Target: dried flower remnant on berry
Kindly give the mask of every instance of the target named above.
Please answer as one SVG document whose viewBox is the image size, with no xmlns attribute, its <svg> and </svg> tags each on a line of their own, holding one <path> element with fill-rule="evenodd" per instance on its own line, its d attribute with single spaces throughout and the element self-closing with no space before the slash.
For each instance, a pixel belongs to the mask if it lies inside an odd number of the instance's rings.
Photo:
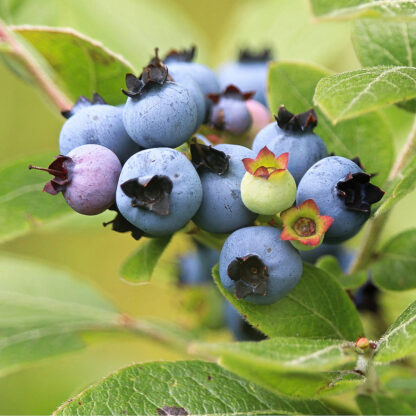
<svg viewBox="0 0 416 416">
<path fill-rule="evenodd" d="M 70 179 L 68 173 L 68 164 L 72 163 L 72 159 L 69 157 L 60 155 L 46 168 L 42 168 L 37 166 L 29 165 L 29 170 L 34 169 L 48 172 L 55 177 L 47 182 L 42 190 L 52 195 L 57 195 L 58 193 L 63 191 L 70 182 Z"/>
<path fill-rule="evenodd" d="M 250 49 L 246 48 L 245 48 L 241 50 L 240 49 L 238 61 L 242 63 L 247 63 L 266 62 L 270 61 L 273 59 L 273 55 L 271 49 L 269 48 L 265 48 L 261 50 L 257 51 L 254 51 Z"/>
<path fill-rule="evenodd" d="M 218 94 L 208 94 L 207 96 L 215 105 L 219 102 L 222 97 L 226 98 L 230 98 L 241 101 L 246 101 L 254 97 L 255 92 L 251 91 L 247 92 L 242 92 L 239 88 L 234 85 L 228 85 L 224 91 Z"/>
<path fill-rule="evenodd" d="M 80 109 L 94 105 L 105 105 L 106 101 L 96 92 L 94 92 L 92 99 L 92 100 L 84 96 L 80 96 L 70 110 L 61 111 L 62 116 L 63 116 L 67 119 L 74 115 Z"/>
<path fill-rule="evenodd" d="M 125 83 L 126 81 L 127 90 L 122 89 L 122 92 L 127 96 L 132 98 L 140 96 L 143 92 L 145 90 L 152 87 L 154 85 L 163 85 L 168 79 L 168 68 L 164 64 L 158 57 L 158 48 L 155 48 L 155 55 L 147 66 L 143 70 L 142 74 L 138 77 L 130 73 L 126 74 Z"/>
<path fill-rule="evenodd" d="M 219 175 L 223 175 L 228 171 L 229 167 L 229 162 L 230 156 L 225 154 L 225 153 L 214 148 L 213 147 L 198 143 L 196 141 L 190 145 L 191 159 L 196 169 L 204 167 L 215 173 Z"/>
<path fill-rule="evenodd" d="M 254 255 L 247 255 L 249 256 L 235 258 L 228 266 L 227 273 L 231 280 L 235 281 L 235 294 L 238 300 L 252 294 L 263 296 L 267 295 L 267 291 L 269 278 L 268 268 L 258 256 Z"/>
<path fill-rule="evenodd" d="M 196 53 L 196 47 L 197 46 L 193 45 L 188 49 L 181 49 L 179 50 L 175 49 L 171 49 L 165 56 L 163 60 L 165 63 L 174 62 L 191 62 L 194 60 Z"/>
<path fill-rule="evenodd" d="M 318 120 L 317 116 L 313 108 L 312 108 L 305 112 L 297 114 L 294 114 L 287 110 L 283 104 L 279 109 L 276 117 L 275 115 L 275 119 L 279 127 L 284 130 L 296 133 L 312 132 L 315 127 L 317 126 Z"/>
<path fill-rule="evenodd" d="M 371 175 L 361 172 L 350 174 L 347 177 L 337 183 L 336 188 L 338 191 L 338 196 L 343 200 L 346 207 L 350 210 L 359 212 L 368 213 L 371 211 L 371 205 L 381 200 L 385 192 L 378 187 L 370 183 Z"/>
<path fill-rule="evenodd" d="M 116 212 L 116 215 L 113 220 L 107 222 L 103 222 L 103 226 L 106 227 L 110 225 L 112 230 L 121 233 L 126 233 L 130 232 L 132 237 L 137 241 L 142 237 L 146 235 L 143 231 L 136 227 L 124 218 L 115 204 L 108 209 Z"/>
<path fill-rule="evenodd" d="M 139 178 L 131 179 L 121 184 L 121 188 L 126 195 L 131 199 L 131 206 L 151 211 L 159 215 L 169 215 L 170 211 L 170 194 L 173 188 L 173 184 L 169 177 L 162 175 L 155 175 L 150 179 L 143 182 Z"/>
</svg>

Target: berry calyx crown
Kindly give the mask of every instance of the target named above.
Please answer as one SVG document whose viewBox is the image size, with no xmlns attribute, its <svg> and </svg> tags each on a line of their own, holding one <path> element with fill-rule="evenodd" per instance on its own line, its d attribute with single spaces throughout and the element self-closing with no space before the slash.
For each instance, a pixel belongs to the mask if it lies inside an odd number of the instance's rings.
<svg viewBox="0 0 416 416">
<path fill-rule="evenodd" d="M 287 170 L 287 168 L 289 157 L 289 153 L 284 153 L 277 157 L 276 157 L 274 153 L 265 146 L 259 152 L 255 159 L 245 158 L 242 160 L 244 165 L 247 172 L 254 176 L 266 179 L 267 180 L 272 179 L 276 177 Z"/>
<path fill-rule="evenodd" d="M 106 227 L 110 225 L 112 230 L 121 233 L 125 233 L 130 232 L 132 237 L 137 241 L 142 237 L 145 236 L 145 232 L 135 226 L 123 217 L 120 212 L 116 204 L 114 204 L 108 209 L 116 212 L 116 215 L 113 220 L 107 222 L 103 222 L 102 226 Z"/>
<path fill-rule="evenodd" d="M 343 200 L 345 205 L 348 210 L 359 212 L 368 213 L 371 211 L 371 205 L 381 200 L 385 192 L 377 186 L 370 183 L 370 180 L 372 176 L 363 172 L 359 172 L 357 173 L 349 174 L 347 177 L 337 183 L 336 188 L 338 192 L 338 196 Z"/>
<path fill-rule="evenodd" d="M 68 110 L 61 111 L 61 115 L 65 117 L 67 119 L 74 115 L 76 112 L 83 108 L 88 107 L 94 105 L 105 105 L 106 101 L 96 92 L 94 92 L 91 100 L 88 98 L 84 96 L 80 96 L 74 104 L 72 108 Z"/>
<path fill-rule="evenodd" d="M 155 85 L 163 85 L 168 79 L 168 68 L 164 65 L 163 61 L 159 59 L 158 52 L 158 48 L 155 48 L 155 56 L 151 60 L 149 64 L 144 68 L 142 74 L 138 77 L 130 73 L 126 74 L 125 80 L 127 88 L 127 90 L 122 89 L 122 92 L 129 97 L 133 98 L 139 96 L 146 90 L 151 87 Z"/>
<path fill-rule="evenodd" d="M 52 163 L 46 168 L 30 165 L 27 167 L 30 169 L 45 171 L 49 173 L 55 177 L 47 182 L 42 190 L 52 195 L 56 195 L 60 192 L 64 191 L 70 182 L 68 171 L 68 164 L 72 164 L 72 160 L 70 157 L 62 155 L 58 155 Z"/>
<path fill-rule="evenodd" d="M 191 160 L 194 165 L 196 169 L 204 167 L 217 174 L 221 176 L 227 172 L 229 168 L 229 162 L 230 156 L 225 154 L 225 153 L 210 146 L 199 143 L 195 140 L 190 147 L 191 156 Z"/>
<path fill-rule="evenodd" d="M 317 125 L 318 121 L 318 117 L 313 108 L 310 109 L 304 113 L 294 114 L 287 110 L 283 104 L 279 109 L 275 119 L 279 127 L 283 130 L 292 132 L 297 133 L 301 133 L 312 132 Z"/>
<path fill-rule="evenodd" d="M 271 49 L 269 48 L 265 48 L 261 50 L 256 51 L 252 51 L 254 50 L 248 48 L 240 49 L 238 61 L 242 63 L 266 62 L 273 60 L 273 55 Z"/>
<path fill-rule="evenodd" d="M 227 269 L 227 273 L 231 280 L 235 281 L 235 294 L 238 300 L 252 294 L 256 295 L 265 296 L 267 292 L 269 277 L 268 268 L 260 258 L 256 255 L 246 255 L 248 256 L 235 258 L 229 265 Z"/>
<path fill-rule="evenodd" d="M 298 206 L 290 208 L 279 215 L 283 223 L 283 229 L 281 235 L 281 240 L 294 241 L 298 241 L 302 244 L 310 246 L 318 246 L 322 240 L 323 237 L 333 222 L 333 218 L 323 215 L 321 215 L 318 207 L 312 199 L 308 199 Z"/>
<path fill-rule="evenodd" d="M 193 45 L 188 49 L 171 49 L 165 56 L 163 60 L 167 65 L 170 62 L 191 62 L 194 60 L 196 53 L 196 47 L 197 46 Z"/>
<path fill-rule="evenodd" d="M 169 215 L 170 211 L 170 196 L 173 186 L 171 179 L 167 176 L 163 175 L 154 175 L 152 178 L 143 180 L 139 178 L 131 179 L 121 184 L 121 188 L 126 195 L 131 199 L 131 206 L 144 209 L 164 216 Z"/>
<path fill-rule="evenodd" d="M 207 95 L 207 98 L 211 100 L 214 104 L 218 103 L 222 97 L 227 98 L 229 98 L 241 101 L 245 101 L 250 99 L 255 95 L 254 91 L 247 92 L 243 92 L 236 86 L 232 84 L 229 84 L 222 93 L 214 94 L 212 93 Z"/>
</svg>

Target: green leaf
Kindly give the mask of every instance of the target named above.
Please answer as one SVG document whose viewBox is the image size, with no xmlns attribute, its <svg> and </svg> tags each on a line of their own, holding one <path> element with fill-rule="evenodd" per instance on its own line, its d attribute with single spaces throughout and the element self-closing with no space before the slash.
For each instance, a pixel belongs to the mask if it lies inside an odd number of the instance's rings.
<svg viewBox="0 0 416 416">
<path fill-rule="evenodd" d="M 107 328 L 113 326 L 117 322 L 118 314 L 114 306 L 108 301 L 85 283 L 75 279 L 68 273 L 18 257 L 13 257 L 8 254 L 0 254 L 0 375 L 3 375 L 28 363 L 66 352 L 72 351 L 83 347 L 83 343 L 76 333 L 88 329 Z M 52 242 L 51 250 L 55 249 Z"/>
<path fill-rule="evenodd" d="M 258 305 L 242 300 L 238 300 L 222 286 L 218 271 L 218 266 L 214 267 L 213 272 L 214 278 L 221 292 L 241 313 L 252 325 L 269 336 L 313 338 L 322 338 L 343 339 L 355 341 L 359 335 L 363 335 L 363 328 L 358 314 L 350 299 L 338 283 L 325 272 L 305 263 L 303 273 L 299 283 L 289 294 L 279 301 L 269 305 Z"/>
<path fill-rule="evenodd" d="M 412 159 L 405 168 L 388 186 L 386 190 L 386 193 L 383 197 L 375 212 L 375 217 L 382 215 L 389 211 L 401 200 L 415 189 L 416 185 L 416 157 L 413 157 Z"/>
<path fill-rule="evenodd" d="M 328 370 L 336 370 L 342 365 L 354 362 L 356 357 L 352 352 L 354 344 L 330 340 L 315 340 L 289 337 L 281 338 L 277 337 L 266 341 L 210 344 L 194 344 L 190 350 L 219 358 L 222 365 L 241 376 L 275 391 L 281 394 L 298 397 L 316 397 L 326 394 L 350 389 L 364 381 L 366 377 L 358 376 L 350 371 L 321 371 Z"/>
<path fill-rule="evenodd" d="M 413 302 L 398 318 L 381 338 L 379 344 L 375 357 L 375 360 L 379 362 L 387 362 L 397 360 L 405 357 L 415 352 L 416 350 L 416 302 Z"/>
<path fill-rule="evenodd" d="M 413 67 L 416 63 L 416 22 L 404 21 L 401 22 L 387 21 L 376 19 L 361 19 L 354 22 L 352 36 L 354 47 L 358 58 L 363 66 L 367 67 L 371 67 L 379 65 L 394 66 L 404 66 Z"/>
<path fill-rule="evenodd" d="M 310 0 L 311 8 L 313 13 L 318 19 L 327 20 L 336 20 L 349 19 L 361 17 L 382 17 L 385 19 L 401 19 L 416 20 L 416 5 L 413 0 Z"/>
<path fill-rule="evenodd" d="M 158 409 L 173 407 L 185 409 L 183 414 L 194 415 L 214 415 L 219 416 L 236 415 L 273 414 L 331 414 L 330 410 L 320 402 L 307 400 L 301 401 L 280 397 L 238 377 L 213 363 L 198 361 L 183 361 L 181 362 L 158 362 L 134 365 L 116 372 L 94 386 L 89 388 L 63 405 L 56 411 L 54 415 L 90 415 L 94 414 L 107 415 L 117 414 L 156 415 L 161 414 Z"/>
<path fill-rule="evenodd" d="M 73 212 L 66 203 L 62 195 L 53 196 L 42 192 L 44 184 L 49 180 L 48 175 L 42 172 L 28 171 L 28 165 L 31 164 L 41 166 L 48 166 L 54 159 L 55 154 L 48 154 L 40 156 L 32 156 L 0 167 L 0 242 L 14 238 L 28 232 L 43 223 L 61 218 L 67 215 L 71 215 Z"/>
<path fill-rule="evenodd" d="M 377 66 L 375 67 L 365 68 L 342 73 L 326 77 L 319 81 L 315 92 L 314 101 L 331 121 L 335 124 L 342 120 L 350 119 L 369 112 L 379 109 L 388 105 L 399 103 L 416 97 L 416 68 L 404 66 Z"/>
<path fill-rule="evenodd" d="M 317 370 L 329 370 L 347 363 L 355 361 L 356 356 L 352 353 L 353 343 L 336 340 L 316 339 L 310 339 L 294 337 L 275 337 L 264 341 L 255 342 L 213 343 L 195 343 L 190 348 L 191 351 L 207 353 L 211 356 L 220 357 L 232 357 L 243 360 L 251 361 L 254 366 L 256 363 L 271 367 L 276 371 L 298 370 L 302 372 L 314 372 Z"/>
<path fill-rule="evenodd" d="M 382 116 L 377 112 L 365 115 L 352 120 L 343 121 L 334 126 L 317 107 L 318 125 L 315 132 L 322 137 L 327 146 L 329 151 L 348 158 L 359 156 L 368 172 L 379 172 L 378 176 L 373 179 L 374 183 L 382 185 L 386 179 L 394 159 L 393 137 L 389 126 Z M 284 103 L 290 111 L 298 113 L 305 111 L 313 105 L 313 97 L 316 85 L 320 79 L 331 74 L 328 70 L 315 65 L 296 62 L 284 62 L 280 62 L 271 64 L 269 74 L 269 100 L 271 109 L 275 111 Z M 377 140 L 372 139 L 377 136 Z"/>
<path fill-rule="evenodd" d="M 224 357 L 220 360 L 220 364 L 229 370 L 237 374 L 279 394 L 285 395 L 298 398 L 312 398 L 317 399 L 324 396 L 342 393 L 354 389 L 365 382 L 366 378 L 361 375 L 349 370 L 320 372 L 309 373 L 292 371 L 284 371 L 276 372 L 271 366 L 266 366 L 261 363 L 258 365 L 250 361 L 234 357 Z"/>
<path fill-rule="evenodd" d="M 98 39 L 109 48 L 126 57 L 139 70 L 147 63 L 153 52 L 153 47 L 158 46 L 163 54 L 168 48 L 177 47 L 185 47 L 192 42 L 200 48 L 197 58 L 203 58 L 207 56 L 208 38 L 205 34 L 201 25 L 191 19 L 186 8 L 168 1 L 162 0 L 151 2 L 143 0 L 118 0 L 116 6 L 113 0 L 72 0 L 68 1 L 42 0 L 42 7 L 39 7 L 39 0 L 17 0 L 19 7 L 14 7 L 2 0 L 0 4 L 0 15 L 8 24 L 21 25 L 37 25 L 59 27 L 70 27 L 94 39 Z"/>
<path fill-rule="evenodd" d="M 352 36 L 354 47 L 359 60 L 364 67 L 370 67 L 380 65 L 406 66 L 413 67 L 416 63 L 416 44 L 414 40 L 416 37 L 416 22 L 408 21 L 402 21 L 398 22 L 375 19 L 361 19 L 354 22 Z M 416 100 L 410 100 L 399 104 L 398 106 L 412 112 L 416 112 Z"/>
<path fill-rule="evenodd" d="M 416 239 L 416 229 L 412 229 L 399 234 L 395 236 L 386 243 L 385 243 L 378 254 L 376 262 L 372 265 L 372 274 L 374 283 L 381 288 L 389 290 L 408 290 L 416 288 L 416 259 L 415 255 Z"/>
<path fill-rule="evenodd" d="M 124 85 L 124 78 L 126 73 L 135 71 L 131 64 L 121 57 L 112 52 L 99 43 L 72 29 L 64 28 L 54 28 L 30 26 L 15 26 L 12 31 L 26 40 L 47 63 L 52 72 L 51 76 L 56 84 L 71 98 L 75 101 L 80 95 L 91 97 L 94 92 L 98 92 L 109 103 L 114 105 L 124 103 L 125 98 L 120 90 Z"/>
<path fill-rule="evenodd" d="M 377 394 L 369 395 L 361 394 L 356 397 L 356 401 L 362 415 L 407 415 L 414 414 L 414 410 L 407 404 L 400 400 L 387 396 L 381 394 Z"/>
<path fill-rule="evenodd" d="M 120 269 L 120 275 L 129 282 L 135 283 L 146 282 L 150 280 L 153 272 L 160 258 L 171 239 L 171 235 L 166 237 L 148 239 L 140 245 L 139 249 L 123 263 Z"/>
<path fill-rule="evenodd" d="M 367 279 L 367 275 L 365 271 L 352 274 L 346 274 L 342 271 L 338 262 L 335 257 L 330 255 L 326 255 L 319 258 L 316 266 L 321 269 L 325 271 L 336 279 L 344 289 L 354 289 L 359 287 L 363 285 Z"/>
</svg>

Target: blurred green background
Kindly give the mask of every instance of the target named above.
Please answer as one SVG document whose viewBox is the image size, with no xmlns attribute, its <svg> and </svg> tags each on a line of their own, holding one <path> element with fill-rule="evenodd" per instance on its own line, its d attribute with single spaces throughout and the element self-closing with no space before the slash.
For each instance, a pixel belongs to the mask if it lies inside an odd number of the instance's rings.
<svg viewBox="0 0 416 416">
<path fill-rule="evenodd" d="M 278 59 L 293 59 L 318 63 L 339 72 L 359 66 L 351 45 L 349 23 L 312 23 L 306 0 L 96 0 L 0 0 L 0 15 L 11 24 L 32 24 L 75 28 L 125 57 L 138 68 L 142 67 L 157 45 L 163 52 L 172 47 L 187 47 L 192 44 L 198 45 L 198 60 L 214 67 L 227 60 L 234 59 L 240 47 L 272 47 Z M 8 253 L 37 259 L 53 266 L 70 270 L 96 287 L 123 311 L 133 316 L 155 316 L 190 327 L 197 325 L 198 316 L 192 307 L 186 307 L 197 294 L 178 289 L 172 280 L 177 255 L 189 248 L 189 242 L 177 239 L 163 256 L 152 283 L 139 286 L 128 285 L 119 278 L 118 271 L 121 262 L 137 248 L 137 242 L 126 235 L 116 234 L 100 226 L 109 215 L 89 218 L 74 215 L 62 221 L 35 229 L 30 234 L 5 243 L 1 249 Z M 35 364 L 29 368 L 0 378 L 0 414 L 47 414 L 76 392 L 108 373 L 133 362 L 166 359 L 180 359 L 183 355 L 152 340 L 124 334 L 85 334 L 88 347 L 84 350 Z M 22 81 L 4 65 L 0 65 L 0 164 L 25 156 L 39 154 L 47 151 L 58 152 L 58 133 L 64 120 L 35 87 Z M 401 203 L 390 218 L 385 237 L 416 225 L 414 209 L 416 194 L 411 194 Z M 406 136 L 413 118 L 410 114 L 391 107 L 384 111 L 396 134 L 398 147 Z M 410 299 L 406 294 L 389 298 L 390 319 L 395 318 Z M 212 336 L 230 337 L 224 329 Z"/>
</svg>

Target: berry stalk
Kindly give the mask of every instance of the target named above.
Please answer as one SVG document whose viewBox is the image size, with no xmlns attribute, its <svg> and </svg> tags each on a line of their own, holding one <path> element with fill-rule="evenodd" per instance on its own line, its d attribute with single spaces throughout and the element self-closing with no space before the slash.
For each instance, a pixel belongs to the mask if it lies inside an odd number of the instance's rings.
<svg viewBox="0 0 416 416">
<path fill-rule="evenodd" d="M 72 106 L 71 101 L 57 88 L 55 84 L 50 78 L 42 69 L 30 53 L 16 40 L 2 20 L 0 20 L 0 41 L 6 43 L 10 46 L 11 52 L 14 56 L 23 62 L 29 72 L 40 86 L 41 88 L 61 112 L 70 110 Z"/>
<path fill-rule="evenodd" d="M 354 273 L 365 267 L 371 260 L 376 250 L 385 225 L 386 224 L 391 211 L 370 220 L 358 250 L 358 254 L 350 266 L 349 273 Z M 416 151 L 416 117 L 415 118 L 411 130 L 406 141 L 391 170 L 387 181 L 387 185 L 400 175 L 402 171 L 406 166 Z"/>
</svg>

